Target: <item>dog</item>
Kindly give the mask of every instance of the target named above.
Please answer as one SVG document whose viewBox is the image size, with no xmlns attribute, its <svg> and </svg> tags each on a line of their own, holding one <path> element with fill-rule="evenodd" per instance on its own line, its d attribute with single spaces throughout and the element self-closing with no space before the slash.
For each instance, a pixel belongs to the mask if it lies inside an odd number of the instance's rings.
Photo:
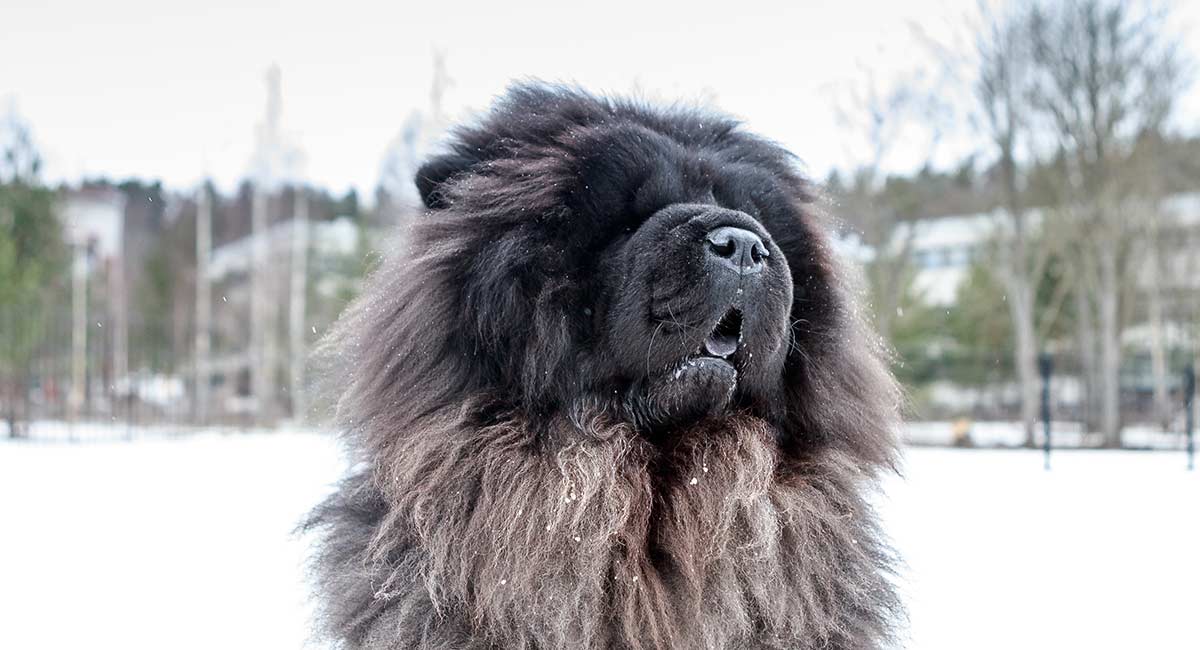
<svg viewBox="0 0 1200 650">
<path fill-rule="evenodd" d="M 321 535 L 313 563 L 320 633 L 345 648 L 556 648 L 871 649 L 892 645 L 904 615 L 893 581 L 896 561 L 869 502 L 882 474 L 896 469 L 900 393 L 886 366 L 886 351 L 859 314 L 853 283 L 833 252 L 817 189 L 802 175 L 793 154 L 713 111 L 596 96 L 574 87 L 532 82 L 514 86 L 478 121 L 455 129 L 446 151 L 425 162 L 414 179 L 425 207 L 324 343 L 338 367 L 330 371 L 340 393 L 336 412 L 356 466 L 307 523 Z"/>
</svg>

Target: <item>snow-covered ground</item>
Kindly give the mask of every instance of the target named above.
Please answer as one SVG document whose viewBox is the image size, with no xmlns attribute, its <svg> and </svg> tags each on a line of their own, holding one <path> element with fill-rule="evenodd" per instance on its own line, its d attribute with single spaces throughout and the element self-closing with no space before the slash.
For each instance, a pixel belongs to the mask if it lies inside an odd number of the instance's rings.
<svg viewBox="0 0 1200 650">
<path fill-rule="evenodd" d="M 71 444 L 0 442 L 0 648 L 298 648 L 305 645 L 308 612 L 301 565 L 306 543 L 290 534 L 302 514 L 326 492 L 343 467 L 338 450 L 328 438 L 302 432 L 241 435 L 202 434 L 173 439 Z M 1057 451 L 1052 472 L 1043 472 L 1040 454 L 1028 451 L 911 449 L 903 478 L 889 481 L 882 503 L 890 530 L 909 564 L 905 589 L 911 605 L 911 649 L 1046 648 L 1198 648 L 1200 638 L 1200 473 L 1186 473 L 1182 453 Z"/>
<path fill-rule="evenodd" d="M 1055 451 L 1050 472 L 1044 472 L 1040 453 L 1022 450 L 909 449 L 904 479 L 890 481 L 884 503 L 888 528 L 908 563 L 907 588 L 911 605 L 911 649 L 1115 648 L 1200 649 L 1200 472 L 1187 472 L 1184 454 L 1175 452 Z"/>
<path fill-rule="evenodd" d="M 339 452 L 329 438 L 310 434 L 279 433 L 239 435 L 206 434 L 174 439 L 74 444 L 0 443 L 0 649 L 176 649 L 289 649 L 302 647 L 308 635 L 305 584 L 301 566 L 306 551 L 303 541 L 290 534 L 307 510 L 327 492 L 343 467 Z"/>
</svg>

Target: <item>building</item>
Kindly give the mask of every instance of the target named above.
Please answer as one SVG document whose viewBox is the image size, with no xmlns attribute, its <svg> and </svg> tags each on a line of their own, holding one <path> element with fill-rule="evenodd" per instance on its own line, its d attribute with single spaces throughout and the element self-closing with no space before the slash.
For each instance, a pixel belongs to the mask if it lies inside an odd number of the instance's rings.
<svg viewBox="0 0 1200 650">
<path fill-rule="evenodd" d="M 336 301 L 338 293 L 357 280 L 352 273 L 338 273 L 358 256 L 360 238 L 359 227 L 349 217 L 339 217 L 329 221 L 310 222 L 289 218 L 275 222 L 263 233 L 264 262 L 258 267 L 255 258 L 256 241 L 254 233 L 212 249 L 207 265 L 206 277 L 211 287 L 211 335 L 212 355 L 208 367 L 210 387 L 205 411 L 218 421 L 269 421 L 290 415 L 295 417 L 296 403 L 289 380 L 298 361 L 287 353 L 293 327 L 301 327 L 305 337 L 319 333 L 307 318 L 296 324 L 289 316 L 296 293 L 292 290 L 293 266 L 297 261 L 295 246 L 298 227 L 307 227 L 303 290 L 318 301 Z M 254 280 L 256 268 L 261 269 L 261 291 L 264 296 L 263 315 L 265 327 L 260 349 L 256 350 L 250 326 L 255 291 Z M 270 378 L 264 391 L 255 391 L 253 376 L 256 362 L 263 363 Z"/>
<path fill-rule="evenodd" d="M 923 219 L 900 223 L 893 233 L 891 246 L 894 251 L 909 250 L 917 271 L 914 280 L 915 288 L 925 301 L 934 305 L 948 305 L 954 303 L 959 289 L 965 281 L 971 268 L 976 262 L 987 259 L 988 249 L 998 241 L 1011 236 L 1012 226 L 1003 211 Z M 1168 196 L 1161 205 L 1161 222 L 1164 256 L 1162 282 L 1168 293 L 1200 292 L 1200 235 L 1200 192 Z M 1138 268 L 1135 277 L 1138 287 L 1145 292 L 1155 280 L 1152 269 L 1144 265 Z M 1033 231 L 1040 227 L 1043 217 L 1041 210 L 1034 209 L 1029 212 L 1028 223 Z M 868 260 L 874 253 L 857 252 L 855 257 Z"/>
<path fill-rule="evenodd" d="M 95 412 L 112 413 L 115 408 L 113 401 L 115 384 L 126 380 L 128 373 L 127 333 L 128 329 L 127 279 L 125 269 L 125 195 L 112 188 L 85 188 L 63 193 L 58 204 L 66 242 L 72 253 L 69 382 L 66 408 L 68 417 L 73 419 Z"/>
<path fill-rule="evenodd" d="M 1175 370 L 1200 350 L 1200 192 L 1169 195 L 1157 207 L 1157 220 L 1147 217 L 1148 211 L 1128 218 L 1129 252 L 1132 260 L 1121 299 L 1123 356 L 1121 366 L 1122 400 L 1133 413 L 1149 411 L 1155 383 L 1151 352 L 1160 340 L 1168 358 L 1168 388 L 1175 391 L 1181 380 Z M 907 254 L 914 270 L 911 289 L 927 305 L 951 309 L 958 301 L 960 292 L 975 265 L 991 263 L 996 248 L 1013 235 L 1012 223 L 1001 210 L 985 213 L 922 219 L 899 223 L 890 236 L 888 248 L 892 255 Z M 927 387 L 930 405 L 953 413 L 980 407 L 998 413 L 1010 411 L 1019 398 L 1016 385 L 964 386 L 940 379 Z M 1066 408 L 1079 405 L 1085 392 L 1081 380 L 1075 374 L 1072 342 L 1056 379 L 1055 397 Z M 869 263 L 877 254 L 851 233 L 838 241 L 837 250 L 860 263 Z M 1038 231 L 1048 214 L 1035 208 L 1029 212 L 1027 223 L 1031 231 Z M 1006 306 L 997 305 L 996 318 L 1010 318 Z M 1162 313 L 1160 324 L 1150 317 L 1151 313 Z"/>
</svg>

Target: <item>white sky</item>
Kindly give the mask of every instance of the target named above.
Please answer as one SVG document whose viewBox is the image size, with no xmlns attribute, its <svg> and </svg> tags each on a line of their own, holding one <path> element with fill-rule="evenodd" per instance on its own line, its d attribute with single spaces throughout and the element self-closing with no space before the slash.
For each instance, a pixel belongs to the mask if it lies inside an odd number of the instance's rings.
<svg viewBox="0 0 1200 650">
<path fill-rule="evenodd" d="M 51 181 L 91 176 L 161 178 L 172 188 L 190 187 L 208 173 L 227 188 L 246 172 L 255 128 L 265 107 L 264 71 L 273 61 L 283 68 L 284 126 L 297 137 L 307 156 L 306 173 L 310 181 L 340 191 L 352 185 L 368 194 L 376 183 L 382 154 L 411 109 L 427 107 L 433 47 L 444 49 L 453 86 L 447 98 L 451 112 L 482 107 L 513 78 L 530 77 L 579 82 L 594 91 L 628 91 L 635 86 L 662 98 L 693 98 L 712 92 L 721 107 L 745 119 L 752 129 L 780 141 L 797 152 L 816 176 L 853 159 L 852 137 L 839 127 L 833 99 L 869 72 L 882 80 L 921 66 L 926 54 L 913 36 L 912 23 L 944 38 L 975 5 L 974 0 L 787 2 L 732 1 L 713 5 L 690 1 L 672 9 L 651 1 L 482 3 L 329 2 L 118 0 L 5 0 L 0 8 L 0 97 L 14 98 L 20 114 L 32 124 Z M 1175 21 L 1195 54 L 1200 54 L 1200 0 L 1179 0 Z M 1192 92 L 1181 117 L 1192 130 L 1200 126 L 1200 101 Z M 900 170 L 915 163 L 924 147 L 914 143 L 889 163 Z"/>
</svg>

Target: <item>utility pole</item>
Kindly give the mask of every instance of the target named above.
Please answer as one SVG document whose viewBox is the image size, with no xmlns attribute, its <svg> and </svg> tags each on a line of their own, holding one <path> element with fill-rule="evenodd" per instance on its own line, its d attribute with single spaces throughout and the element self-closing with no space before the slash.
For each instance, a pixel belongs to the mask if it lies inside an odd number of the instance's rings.
<svg viewBox="0 0 1200 650">
<path fill-rule="evenodd" d="M 261 182 L 254 185 L 252 205 L 251 262 L 250 270 L 251 288 L 250 308 L 251 314 L 251 338 L 248 359 L 251 371 L 251 387 L 256 407 L 256 423 L 263 424 L 270 422 L 271 404 L 274 396 L 273 383 L 274 367 L 273 340 L 274 334 L 269 306 L 270 300 L 267 274 L 268 240 L 268 198 Z"/>
<path fill-rule="evenodd" d="M 250 175 L 254 184 L 252 207 L 251 252 L 251 333 L 250 348 L 247 358 L 250 366 L 252 392 L 257 408 L 258 424 L 271 424 L 277 415 L 276 376 L 277 369 L 276 358 L 279 341 L 279 307 L 282 277 L 270 262 L 269 220 L 268 213 L 270 196 L 279 190 L 282 181 L 295 177 L 304 157 L 282 130 L 282 111 L 281 70 L 273 64 L 266 73 L 267 97 L 265 115 L 256 132 L 256 146 L 251 158 Z"/>
<path fill-rule="evenodd" d="M 110 258 L 108 267 L 109 271 L 110 311 L 112 346 L 112 378 L 110 386 L 114 416 L 118 410 L 123 411 L 123 416 L 126 426 L 126 437 L 131 436 L 129 407 L 132 403 L 132 393 L 134 386 L 128 375 L 127 322 L 127 311 L 126 286 L 124 268 L 124 252 L 123 248 Z M 118 386 L 125 386 L 126 394 L 118 395 L 114 389 Z"/>
<path fill-rule="evenodd" d="M 211 251 L 211 202 L 208 186 L 204 182 L 197 193 L 196 242 L 196 271 L 194 365 L 194 417 L 197 424 L 202 425 L 207 424 L 210 382 L 209 367 L 211 324 L 211 290 L 208 268 Z"/>
<path fill-rule="evenodd" d="M 291 376 L 292 419 L 298 424 L 305 420 L 307 407 L 304 381 L 306 353 L 306 334 L 305 329 L 306 311 L 308 233 L 308 201 L 306 189 L 302 186 L 295 189 L 295 205 L 292 228 L 291 294 L 289 301 L 290 366 Z"/>
<path fill-rule="evenodd" d="M 86 243 L 77 242 L 75 246 L 72 274 L 72 377 L 68 403 L 72 440 L 74 436 L 74 425 L 80 416 L 86 397 L 87 310 L 87 297 L 88 249 Z"/>
</svg>

